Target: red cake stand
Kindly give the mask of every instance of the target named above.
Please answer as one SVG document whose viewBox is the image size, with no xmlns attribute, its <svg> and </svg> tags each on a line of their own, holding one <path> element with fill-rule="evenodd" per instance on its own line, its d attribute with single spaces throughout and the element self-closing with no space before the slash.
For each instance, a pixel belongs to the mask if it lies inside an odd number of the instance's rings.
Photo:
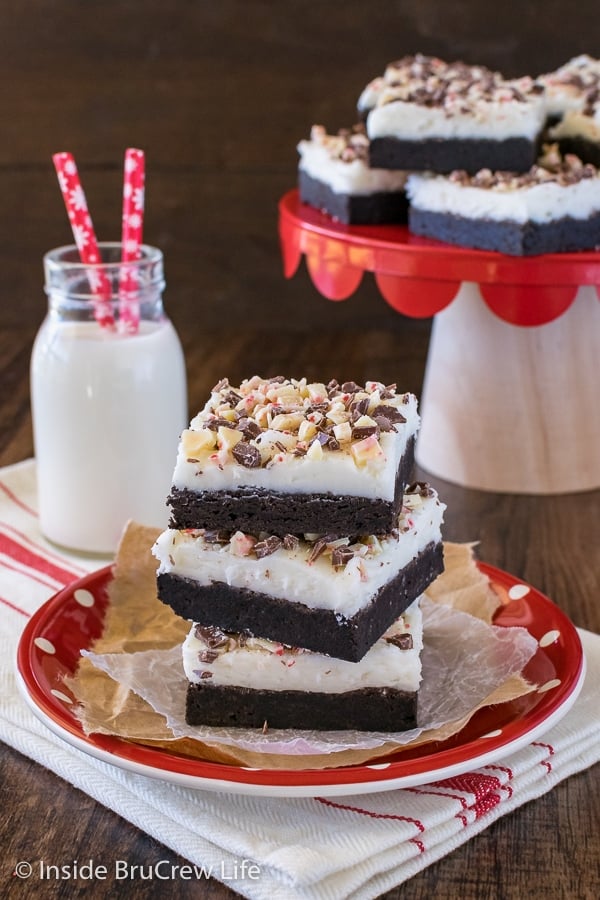
<svg viewBox="0 0 600 900">
<path fill-rule="evenodd" d="M 365 272 L 372 272 L 383 298 L 397 311 L 411 317 L 434 317 L 421 402 L 422 422 L 417 449 L 418 464 L 432 474 L 467 487 L 515 493 L 551 494 L 600 488 L 600 252 L 563 253 L 525 258 L 463 248 L 411 235 L 405 226 L 345 226 L 299 201 L 297 190 L 286 193 L 279 203 L 279 226 L 285 277 L 293 277 L 304 254 L 310 276 L 317 289 L 330 300 L 345 300 L 357 290 Z"/>
</svg>

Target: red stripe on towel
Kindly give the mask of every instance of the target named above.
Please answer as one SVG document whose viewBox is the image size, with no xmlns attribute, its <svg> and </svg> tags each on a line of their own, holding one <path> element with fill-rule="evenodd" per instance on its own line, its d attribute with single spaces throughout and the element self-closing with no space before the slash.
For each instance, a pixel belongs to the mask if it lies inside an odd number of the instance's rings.
<svg viewBox="0 0 600 900">
<path fill-rule="evenodd" d="M 42 573 L 62 585 L 67 585 L 79 577 L 78 573 L 54 562 L 37 551 L 29 548 L 7 534 L 0 531 L 0 553 L 4 553 L 24 566 L 38 573 Z"/>
<path fill-rule="evenodd" d="M 29 514 L 36 518 L 38 517 L 38 513 L 34 509 L 23 502 L 4 482 L 0 481 L 0 488 L 6 495 L 9 499 Z"/>
<path fill-rule="evenodd" d="M 30 614 L 13 603 L 9 601 L 2 597 L 0 597 L 0 602 L 9 608 L 19 613 L 28 619 L 30 616 Z"/>
<path fill-rule="evenodd" d="M 394 814 L 379 813 L 369 810 L 344 804 L 337 803 L 322 797 L 316 797 L 317 802 L 330 807 L 337 809 L 348 811 L 373 818 L 408 822 L 414 825 L 421 833 L 425 831 L 425 827 L 420 820 L 410 817 Z"/>
</svg>

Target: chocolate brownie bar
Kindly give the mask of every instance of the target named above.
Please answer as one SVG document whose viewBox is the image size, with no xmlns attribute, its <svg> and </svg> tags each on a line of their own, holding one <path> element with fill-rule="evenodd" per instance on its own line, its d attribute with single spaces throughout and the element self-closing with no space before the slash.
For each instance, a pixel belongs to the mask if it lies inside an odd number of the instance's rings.
<svg viewBox="0 0 600 900">
<path fill-rule="evenodd" d="M 543 86 L 527 76 L 519 79 L 505 80 L 502 75 L 479 66 L 469 66 L 459 62 L 445 64 L 437 58 L 419 56 L 406 58 L 389 67 L 381 82 L 370 85 L 359 101 L 364 108 L 371 104 L 366 124 L 369 141 L 369 159 L 371 167 L 447 173 L 459 168 L 474 173 L 484 167 L 522 172 L 528 170 L 536 158 L 546 117 Z"/>
<path fill-rule="evenodd" d="M 528 255 L 593 249 L 600 244 L 600 173 L 592 164 L 583 164 L 579 158 L 569 154 L 562 157 L 555 146 L 551 146 L 529 172 L 523 175 L 486 169 L 471 177 L 464 171 L 453 172 L 449 177 L 417 174 L 410 176 L 407 188 L 410 198 L 409 228 L 414 233 L 465 246 L 493 250 L 514 255 Z"/>
<path fill-rule="evenodd" d="M 361 123 L 350 129 L 342 129 L 335 135 L 327 134 L 322 126 L 313 125 L 310 141 L 303 140 L 297 145 L 300 156 L 298 175 L 299 194 L 302 202 L 317 208 L 344 224 L 375 224 L 406 223 L 408 206 L 404 190 L 406 173 L 369 168 L 368 161 L 368 139 Z"/>
<path fill-rule="evenodd" d="M 549 119 L 556 123 L 549 133 L 551 139 L 558 141 L 562 152 L 576 154 L 584 161 L 600 167 L 600 61 L 584 54 L 570 60 L 554 72 L 540 76 L 539 81 L 545 85 Z"/>
<path fill-rule="evenodd" d="M 402 501 L 402 491 L 410 479 L 414 461 L 414 443 L 419 424 L 416 398 L 411 394 L 398 394 L 395 387 L 368 381 L 364 387 L 351 382 L 308 383 L 306 379 L 262 378 L 255 376 L 233 389 L 225 378 L 213 390 L 210 400 L 182 435 L 169 499 L 172 529 L 203 528 L 283 535 L 290 533 L 364 534 L 389 532 L 394 526 Z"/>
<path fill-rule="evenodd" d="M 548 118 L 557 121 L 570 112 L 578 112 L 585 108 L 592 96 L 597 93 L 600 86 L 600 60 L 594 58 L 587 54 L 582 54 L 571 59 L 555 70 L 538 76 L 537 81 L 545 87 L 546 106 Z"/>
<path fill-rule="evenodd" d="M 350 729 L 397 732 L 416 726 L 417 698 L 421 679 L 422 619 L 417 599 L 370 649 L 360 662 L 349 662 L 279 643 L 194 624 L 183 646 L 183 665 L 188 682 L 186 717 L 187 724 L 262 728 L 289 728 L 331 730 Z"/>
<path fill-rule="evenodd" d="M 231 631 L 244 632 L 350 661 L 360 660 L 369 648 L 443 569 L 441 524 L 445 507 L 430 486 L 418 484 L 406 491 L 395 529 L 387 535 L 338 538 L 334 535 L 285 536 L 263 535 L 258 539 L 242 532 L 224 533 L 196 530 L 163 532 L 152 551 L 159 562 L 157 578 L 158 597 L 183 618 Z"/>
</svg>

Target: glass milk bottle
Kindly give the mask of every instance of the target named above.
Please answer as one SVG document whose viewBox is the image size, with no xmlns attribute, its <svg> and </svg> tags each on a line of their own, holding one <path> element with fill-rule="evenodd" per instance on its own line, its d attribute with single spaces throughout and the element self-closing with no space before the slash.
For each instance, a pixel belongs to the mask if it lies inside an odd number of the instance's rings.
<svg viewBox="0 0 600 900">
<path fill-rule="evenodd" d="M 31 364 L 31 395 L 41 531 L 49 540 L 64 547 L 86 553 L 113 554 L 128 519 L 147 525 L 166 527 L 168 519 L 167 501 L 180 433 L 187 424 L 187 399 L 184 357 L 178 336 L 163 308 L 163 256 L 158 249 L 143 245 L 139 261 L 121 264 L 121 244 L 99 244 L 103 264 L 82 264 L 75 246 L 55 248 L 44 256 L 45 288 L 48 298 L 48 312 L 34 343 Z M 129 279 L 124 293 L 124 275 Z"/>
</svg>

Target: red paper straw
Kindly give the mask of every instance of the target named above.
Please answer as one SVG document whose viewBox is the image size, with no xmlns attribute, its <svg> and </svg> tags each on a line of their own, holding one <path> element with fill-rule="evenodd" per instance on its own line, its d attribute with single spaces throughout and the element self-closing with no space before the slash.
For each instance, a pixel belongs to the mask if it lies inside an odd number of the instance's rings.
<svg viewBox="0 0 600 900">
<path fill-rule="evenodd" d="M 63 152 L 52 155 L 60 187 L 73 233 L 74 238 L 82 263 L 93 264 L 94 268 L 89 270 L 88 275 L 92 292 L 96 298 L 95 309 L 95 316 L 100 325 L 107 328 L 114 328 L 114 320 L 110 299 L 112 291 L 109 279 L 102 268 L 95 268 L 101 260 L 93 225 L 72 153 Z"/>
<path fill-rule="evenodd" d="M 128 263 L 140 259 L 142 239 L 145 189 L 145 158 L 143 150 L 128 148 L 125 153 L 123 191 L 122 222 L 122 263 Z M 126 265 L 122 269 L 120 283 L 120 322 L 126 333 L 135 333 L 139 326 L 139 316 L 138 283 L 132 266 Z"/>
</svg>

